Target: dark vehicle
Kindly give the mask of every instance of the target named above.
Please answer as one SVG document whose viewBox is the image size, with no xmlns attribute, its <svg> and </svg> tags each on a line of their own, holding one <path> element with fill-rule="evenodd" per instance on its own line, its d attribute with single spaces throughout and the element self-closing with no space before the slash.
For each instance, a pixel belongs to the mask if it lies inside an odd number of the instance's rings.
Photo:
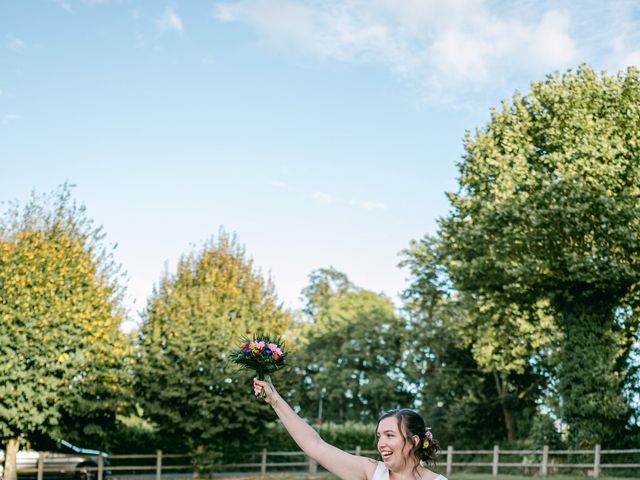
<svg viewBox="0 0 640 480">
<path fill-rule="evenodd" d="M 78 480 L 96 480 L 98 476 L 99 457 L 102 456 L 104 468 L 104 478 L 110 473 L 107 469 L 109 465 L 107 453 L 95 450 L 78 447 L 64 440 L 60 440 L 43 437 L 33 442 L 31 449 L 18 451 L 16 458 L 16 465 L 19 480 L 36 477 L 38 468 L 38 461 L 42 452 L 43 456 L 43 472 L 46 479 L 51 480 L 60 478 Z M 0 450 L 0 456 L 2 460 L 0 464 L 0 478 L 2 478 L 1 466 L 4 460 L 4 452 Z"/>
</svg>

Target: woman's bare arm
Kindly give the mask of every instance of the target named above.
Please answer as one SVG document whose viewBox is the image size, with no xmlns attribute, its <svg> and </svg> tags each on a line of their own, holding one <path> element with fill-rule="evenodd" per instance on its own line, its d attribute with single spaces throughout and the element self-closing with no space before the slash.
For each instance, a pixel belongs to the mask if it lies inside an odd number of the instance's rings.
<svg viewBox="0 0 640 480">
<path fill-rule="evenodd" d="M 313 428 L 298 416 L 295 412 L 273 387 L 266 382 L 254 379 L 254 391 L 258 396 L 263 390 L 266 394 L 265 401 L 270 404 L 288 432 L 296 443 L 306 454 L 333 474 L 344 480 L 370 480 L 373 476 L 377 465 L 375 461 L 367 458 L 350 454 L 325 442 Z"/>
</svg>

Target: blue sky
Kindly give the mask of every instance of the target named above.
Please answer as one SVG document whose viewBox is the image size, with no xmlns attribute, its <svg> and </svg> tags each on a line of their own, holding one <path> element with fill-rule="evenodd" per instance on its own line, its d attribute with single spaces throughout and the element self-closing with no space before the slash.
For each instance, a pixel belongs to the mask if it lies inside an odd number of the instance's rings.
<svg viewBox="0 0 640 480">
<path fill-rule="evenodd" d="M 68 0 L 2 0 L 0 12 L 0 200 L 26 200 L 32 190 L 47 192 L 66 181 L 74 184 L 74 198 L 86 205 L 90 216 L 106 230 L 108 242 L 117 243 L 116 257 L 127 272 L 127 303 L 133 322 L 164 267 L 173 270 L 180 255 L 198 246 L 222 227 L 236 234 L 263 273 L 270 273 L 286 307 L 300 307 L 299 294 L 312 270 L 332 266 L 347 273 L 358 286 L 385 293 L 397 302 L 397 293 L 405 287 L 406 272 L 397 269 L 398 254 L 411 240 L 435 231 L 437 218 L 448 213 L 445 191 L 454 191 L 464 132 L 488 121 L 490 107 L 548 73 L 588 63 L 611 72 L 640 63 L 640 1 L 601 1 L 359 0 L 309 1 L 277 0 L 197 1 Z"/>
</svg>

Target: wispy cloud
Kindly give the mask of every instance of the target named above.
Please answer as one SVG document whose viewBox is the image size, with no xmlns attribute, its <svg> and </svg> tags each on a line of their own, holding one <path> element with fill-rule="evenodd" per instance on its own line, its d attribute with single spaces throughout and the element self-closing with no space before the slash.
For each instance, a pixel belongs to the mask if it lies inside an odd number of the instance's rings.
<svg viewBox="0 0 640 480">
<path fill-rule="evenodd" d="M 625 57 L 623 58 L 622 63 L 625 66 L 640 66 L 640 50 L 636 50 L 636 51 L 626 53 Z"/>
<path fill-rule="evenodd" d="M 5 114 L 2 118 L 2 124 L 5 125 L 10 123 L 22 119 L 21 115 L 20 115 L 12 113 L 8 114 Z"/>
<path fill-rule="evenodd" d="M 357 200 L 351 200 L 348 204 L 367 210 L 382 210 L 386 209 L 386 205 L 384 203 L 365 200 L 355 201 Z"/>
<path fill-rule="evenodd" d="M 173 31 L 181 33 L 183 30 L 183 24 L 182 20 L 171 7 L 166 7 L 162 17 L 156 20 L 156 27 L 161 31 Z"/>
<path fill-rule="evenodd" d="M 22 40 L 14 36 L 7 34 L 6 37 L 6 42 L 7 48 L 8 48 L 13 51 L 19 51 L 23 50 L 27 47 L 26 43 Z"/>
<path fill-rule="evenodd" d="M 73 10 L 71 6 L 67 1 L 63 0 L 54 0 L 54 1 L 58 6 L 64 10 L 69 13 L 73 13 Z"/>
<path fill-rule="evenodd" d="M 319 192 L 314 192 L 311 196 L 313 200 L 317 203 L 322 205 L 326 205 L 334 203 L 334 198 L 329 194 L 322 192 L 317 191 Z"/>
<path fill-rule="evenodd" d="M 219 2 L 214 6 L 214 17 L 220 21 L 244 23 L 252 27 L 265 42 L 284 51 L 314 56 L 318 58 L 347 62 L 365 62 L 383 64 L 403 78 L 420 85 L 431 95 L 471 92 L 503 84 L 517 76 L 529 78 L 557 69 L 569 68 L 595 57 L 605 65 L 615 47 L 611 40 L 624 31 L 617 56 L 618 64 L 637 61 L 640 44 L 637 21 L 640 5 L 630 0 L 611 2 L 588 0 L 574 3 L 543 0 L 496 1 L 468 0 L 341 0 L 321 2 L 309 0 L 239 0 Z M 594 35 L 602 40 L 598 42 L 590 40 Z"/>
<path fill-rule="evenodd" d="M 271 185 L 277 188 L 285 188 L 287 187 L 287 183 L 281 181 L 273 180 L 275 181 L 271 181 Z"/>
</svg>

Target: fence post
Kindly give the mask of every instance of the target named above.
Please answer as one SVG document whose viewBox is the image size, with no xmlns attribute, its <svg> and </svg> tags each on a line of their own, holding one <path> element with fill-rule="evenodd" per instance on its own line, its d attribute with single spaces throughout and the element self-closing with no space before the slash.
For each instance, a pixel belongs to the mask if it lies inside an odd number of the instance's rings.
<svg viewBox="0 0 640 480">
<path fill-rule="evenodd" d="M 355 453 L 356 456 L 361 456 L 361 448 L 358 444 L 358 446 L 356 446 Z"/>
<path fill-rule="evenodd" d="M 498 474 L 499 453 L 499 447 L 498 445 L 494 445 L 493 452 L 492 474 L 495 478 Z"/>
<path fill-rule="evenodd" d="M 452 473 L 453 455 L 453 446 L 449 445 L 447 448 L 446 472 L 447 477 L 450 477 Z"/>
<path fill-rule="evenodd" d="M 102 456 L 102 452 L 100 452 L 98 456 L 98 463 L 97 480 L 103 480 L 104 472 L 104 457 Z"/>
<path fill-rule="evenodd" d="M 594 457 L 593 474 L 594 478 L 598 478 L 599 476 L 600 471 L 601 453 L 601 447 L 600 443 L 595 445 L 594 453 Z"/>
<path fill-rule="evenodd" d="M 157 450 L 156 455 L 156 480 L 161 480 L 162 472 L 162 450 Z"/>
<path fill-rule="evenodd" d="M 267 466 L 267 450 L 263 449 L 261 453 L 261 476 L 266 476 Z"/>
<path fill-rule="evenodd" d="M 308 457 L 309 469 L 309 474 L 316 474 L 317 472 L 317 464 L 314 459 L 313 459 L 310 457 Z"/>
<path fill-rule="evenodd" d="M 38 458 L 37 469 L 37 480 L 43 480 L 44 476 L 44 456 L 45 456 L 44 452 L 39 452 Z"/>
<path fill-rule="evenodd" d="M 548 474 L 548 463 L 549 451 L 549 447 L 548 445 L 544 445 L 543 447 L 542 460 L 540 471 L 541 476 L 546 477 Z"/>
</svg>

